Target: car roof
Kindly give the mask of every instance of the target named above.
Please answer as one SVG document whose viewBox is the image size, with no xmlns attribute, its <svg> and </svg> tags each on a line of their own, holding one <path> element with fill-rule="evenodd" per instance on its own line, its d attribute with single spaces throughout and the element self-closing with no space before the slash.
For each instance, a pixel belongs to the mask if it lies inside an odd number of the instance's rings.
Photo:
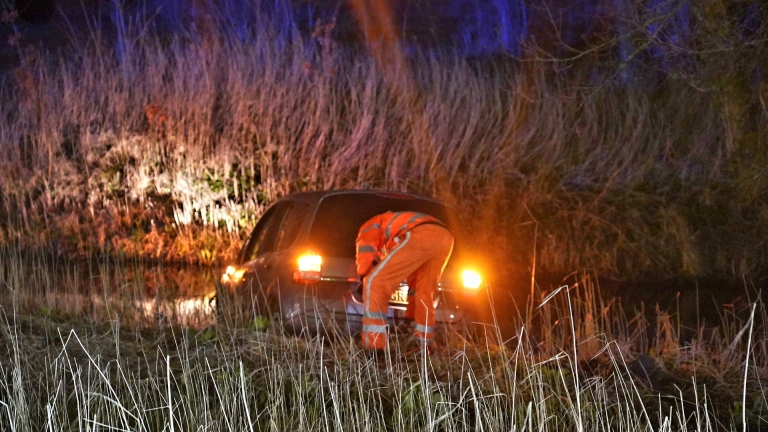
<svg viewBox="0 0 768 432">
<path fill-rule="evenodd" d="M 277 202 L 285 200 L 289 200 L 300 201 L 310 205 L 315 205 L 321 200 L 326 197 L 331 196 L 347 194 L 357 194 L 374 195 L 385 194 L 396 197 L 416 199 L 427 200 L 438 203 L 445 204 L 441 201 L 431 197 L 404 192 L 390 190 L 368 189 L 339 189 L 335 190 L 312 191 L 291 193 L 280 198 Z"/>
</svg>

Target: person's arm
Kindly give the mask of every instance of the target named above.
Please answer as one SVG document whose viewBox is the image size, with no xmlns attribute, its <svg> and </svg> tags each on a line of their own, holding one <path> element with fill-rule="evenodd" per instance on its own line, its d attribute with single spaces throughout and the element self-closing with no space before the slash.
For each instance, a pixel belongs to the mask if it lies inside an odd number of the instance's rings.
<svg viewBox="0 0 768 432">
<path fill-rule="evenodd" d="M 374 217 L 363 225 L 359 230 L 356 242 L 356 266 L 357 274 L 362 277 L 366 276 L 372 269 L 374 261 L 377 257 L 377 247 L 379 246 L 381 225 L 378 217 Z"/>
</svg>

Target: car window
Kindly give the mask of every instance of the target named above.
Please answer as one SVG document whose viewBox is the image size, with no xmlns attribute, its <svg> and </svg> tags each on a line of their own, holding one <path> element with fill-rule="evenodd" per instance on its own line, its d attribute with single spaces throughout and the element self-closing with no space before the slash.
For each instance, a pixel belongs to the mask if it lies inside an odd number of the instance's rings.
<svg viewBox="0 0 768 432">
<path fill-rule="evenodd" d="M 300 207 L 296 205 L 294 205 L 289 208 L 277 233 L 274 248 L 275 251 L 281 251 L 290 247 L 294 242 L 304 219 L 304 213 Z"/>
<path fill-rule="evenodd" d="M 269 209 L 261 218 L 252 232 L 247 244 L 241 255 L 241 262 L 245 262 L 250 261 L 264 254 L 275 250 L 275 246 L 285 218 L 292 206 L 291 202 L 283 202 L 277 204 Z"/>
<path fill-rule="evenodd" d="M 424 199 L 414 198 L 407 195 L 389 194 L 345 194 L 333 195 L 323 198 L 318 207 L 310 232 L 310 241 L 323 255 L 345 258 L 355 258 L 355 242 L 360 226 L 373 216 L 389 211 L 413 211 L 430 214 L 449 225 L 450 221 L 447 208 L 441 203 Z"/>
</svg>

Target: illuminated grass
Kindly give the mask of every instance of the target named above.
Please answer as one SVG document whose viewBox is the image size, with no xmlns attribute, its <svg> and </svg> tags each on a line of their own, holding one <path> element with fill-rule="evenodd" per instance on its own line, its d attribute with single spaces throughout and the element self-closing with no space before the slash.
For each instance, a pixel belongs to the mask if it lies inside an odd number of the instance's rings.
<svg viewBox="0 0 768 432">
<path fill-rule="evenodd" d="M 208 263 L 232 258 L 248 230 L 271 202 L 291 191 L 333 188 L 388 188 L 437 195 L 462 209 L 471 237 L 494 257 L 500 273 L 527 275 L 535 243 L 539 270 L 562 275 L 576 268 L 590 268 L 622 278 L 646 274 L 760 274 L 766 267 L 766 216 L 764 163 L 734 150 L 732 137 L 711 94 L 670 81 L 651 93 L 606 81 L 594 85 L 580 78 L 581 73 L 548 73 L 553 64 L 497 62 L 485 66 L 447 54 L 440 58 L 417 52 L 410 57 L 411 75 L 386 75 L 370 57 L 319 37 L 277 42 L 268 22 L 254 28 L 254 33 L 237 39 L 224 19 L 202 43 L 191 43 L 184 36 L 160 37 L 128 22 L 119 37 L 120 57 L 105 35 L 92 33 L 65 59 L 28 51 L 0 111 L 0 242 L 43 248 L 54 242 L 61 253 L 87 255 L 95 251 L 164 260 Z M 117 24 L 127 17 L 116 13 Z"/>
<path fill-rule="evenodd" d="M 146 281 L 134 276 L 143 265 L 98 263 L 81 275 L 56 280 L 57 265 L 45 258 L 4 250 L 0 276 L 0 422 L 1 430 L 91 430 L 98 428 L 129 430 L 540 430 L 700 430 L 741 430 L 744 418 L 752 431 L 765 426 L 768 406 L 763 388 L 768 372 L 767 318 L 765 305 L 759 302 L 744 313 L 725 315 L 717 328 L 701 328 L 685 343 L 676 332 L 676 317 L 660 312 L 652 322 L 641 313 L 625 313 L 617 299 L 601 299 L 588 277 L 567 289 L 541 293 L 531 327 L 519 326 L 506 338 L 492 325 L 479 326 L 474 336 L 449 332 L 440 336 L 445 346 L 429 357 L 407 356 L 403 340 L 395 337 L 390 354 L 379 360 L 359 350 L 354 340 L 342 336 L 333 340 L 285 335 L 275 325 L 265 332 L 211 324 L 211 311 L 202 306 L 194 316 L 146 314 Z M 65 301 L 75 282 L 98 281 L 100 302 L 88 301 L 86 309 L 76 310 Z M 168 296 L 163 301 L 171 305 L 178 299 Z"/>
</svg>

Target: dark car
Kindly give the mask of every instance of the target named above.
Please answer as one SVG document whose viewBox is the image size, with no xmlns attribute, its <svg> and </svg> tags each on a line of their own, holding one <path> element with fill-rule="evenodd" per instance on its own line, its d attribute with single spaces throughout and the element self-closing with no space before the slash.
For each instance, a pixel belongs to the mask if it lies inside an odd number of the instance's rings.
<svg viewBox="0 0 768 432">
<path fill-rule="evenodd" d="M 426 197 L 396 192 L 361 190 L 340 190 L 291 194 L 275 202 L 259 220 L 235 262 L 227 268 L 218 287 L 216 308 L 248 314 L 248 318 L 267 315 L 282 322 L 289 330 L 315 332 L 332 328 L 341 328 L 353 333 L 360 331 L 363 308 L 361 282 L 356 273 L 355 260 L 355 242 L 359 227 L 373 216 L 388 211 L 414 211 L 429 214 L 446 223 L 455 236 L 454 251 L 440 282 L 435 300 L 437 325 L 465 323 L 484 286 L 477 266 L 472 266 L 464 250 L 455 212 L 440 201 Z M 390 300 L 389 316 L 391 324 L 397 324 L 403 320 L 408 297 L 408 287 L 404 280 Z"/>
</svg>

